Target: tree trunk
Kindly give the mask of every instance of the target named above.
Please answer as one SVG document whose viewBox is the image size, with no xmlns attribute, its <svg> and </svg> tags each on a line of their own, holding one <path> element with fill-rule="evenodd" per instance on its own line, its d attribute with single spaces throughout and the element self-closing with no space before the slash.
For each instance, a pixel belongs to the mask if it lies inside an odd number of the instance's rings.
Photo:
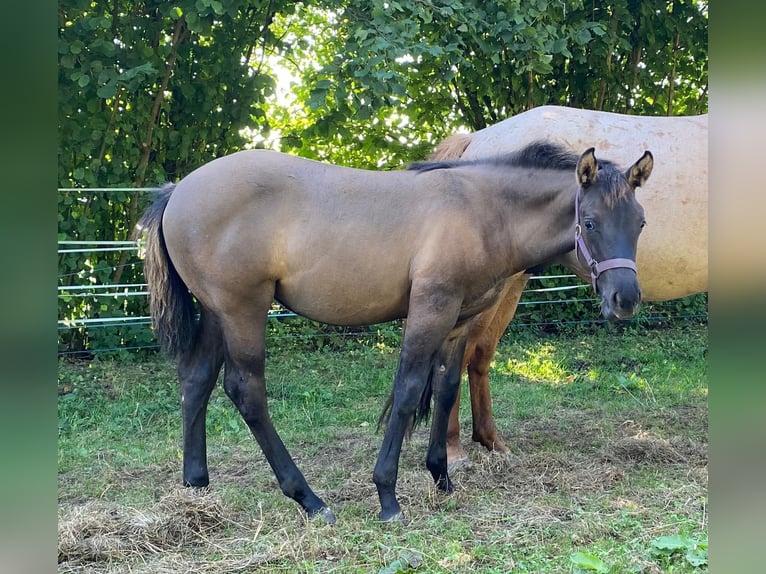
<svg viewBox="0 0 766 574">
<path fill-rule="evenodd" d="M 667 108 L 667 115 L 669 116 L 673 115 L 673 105 L 675 82 L 677 59 L 676 57 L 679 46 L 680 36 L 678 31 L 677 31 L 674 39 L 672 57 L 672 63 L 668 81 Z"/>
<path fill-rule="evenodd" d="M 614 41 L 611 41 L 605 62 L 607 71 L 607 76 L 602 77 L 599 88 L 596 105 L 596 110 L 601 111 L 604 109 L 607 87 L 607 78 L 611 78 L 613 53 L 615 48 Z M 615 39 L 617 36 L 617 28 L 618 20 L 616 8 L 613 7 L 609 24 L 609 37 Z"/>
<path fill-rule="evenodd" d="M 146 171 L 151 153 L 154 128 L 157 123 L 162 102 L 175 66 L 179 47 L 185 40 L 188 35 L 188 29 L 185 24 L 185 20 L 182 16 L 175 23 L 172 41 L 172 49 L 167 61 L 164 75 L 157 90 L 149 119 L 147 123 L 144 139 L 140 145 L 142 152 L 136 170 L 134 186 L 139 188 L 144 186 Z M 128 204 L 128 215 L 127 219 L 131 228 L 138 219 L 138 202 L 134 196 Z M 114 284 L 119 283 L 130 252 L 122 251 L 114 275 Z"/>
</svg>

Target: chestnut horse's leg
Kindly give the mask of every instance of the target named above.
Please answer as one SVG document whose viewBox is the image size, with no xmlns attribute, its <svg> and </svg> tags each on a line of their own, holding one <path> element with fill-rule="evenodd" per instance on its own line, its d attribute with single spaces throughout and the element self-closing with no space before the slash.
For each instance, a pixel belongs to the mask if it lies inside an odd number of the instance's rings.
<svg viewBox="0 0 766 574">
<path fill-rule="evenodd" d="M 274 292 L 273 288 L 264 290 L 261 305 L 246 310 L 241 308 L 222 318 L 221 323 L 226 345 L 225 353 L 224 388 L 227 394 L 239 411 L 262 450 L 274 473 L 283 493 L 297 502 L 310 517 L 319 516 L 326 522 L 335 523 L 335 516 L 322 500 L 311 489 L 274 428 L 268 409 L 265 382 L 265 336 L 267 313 Z"/>
<path fill-rule="evenodd" d="M 508 449 L 497 433 L 492 411 L 489 387 L 489 369 L 500 339 L 514 315 L 523 291 L 531 275 L 523 273 L 510 277 L 496 305 L 476 317 L 471 325 L 463 361 L 463 368 L 467 368 L 470 388 L 473 429 L 473 440 L 481 444 L 488 449 L 505 453 Z M 468 458 L 460 442 L 459 409 L 459 391 L 450 415 L 447 437 L 447 456 L 449 466 Z"/>
<path fill-rule="evenodd" d="M 221 333 L 215 318 L 203 309 L 191 351 L 181 358 L 178 367 L 178 374 L 181 390 L 183 429 L 183 482 L 185 486 L 208 486 L 209 478 L 206 453 L 206 431 L 205 426 L 207 405 L 223 361 L 223 354 Z"/>
</svg>

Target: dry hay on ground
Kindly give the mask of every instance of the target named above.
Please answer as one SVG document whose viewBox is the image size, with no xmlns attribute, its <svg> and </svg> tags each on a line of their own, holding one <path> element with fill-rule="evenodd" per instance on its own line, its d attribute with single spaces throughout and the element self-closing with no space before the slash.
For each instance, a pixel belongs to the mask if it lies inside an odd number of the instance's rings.
<svg viewBox="0 0 766 574">
<path fill-rule="evenodd" d="M 143 511 L 111 503 L 93 501 L 65 510 L 59 518 L 58 535 L 58 561 L 79 563 L 120 559 L 130 555 L 155 554 L 192 545 L 224 527 L 227 522 L 221 502 L 217 496 L 202 489 L 178 489 L 165 496 L 151 508 Z"/>
<path fill-rule="evenodd" d="M 359 564 L 384 563 L 387 557 L 354 556 L 360 543 L 376 545 L 379 527 L 370 525 L 379 508 L 375 488 L 370 477 L 380 439 L 378 434 L 340 429 L 321 457 L 298 454 L 302 468 L 338 514 L 340 524 L 331 530 L 304 521 L 293 502 L 277 500 L 281 495 L 266 462 L 252 444 L 211 455 L 216 467 L 214 489 L 187 489 L 171 486 L 173 479 L 159 467 L 141 474 L 160 475 L 166 480 L 154 481 L 160 492 L 170 493 L 145 511 L 99 500 L 75 505 L 63 501 L 59 518 L 59 573 L 141 573 L 278 571 L 286 565 L 307 561 L 332 567 L 348 555 Z M 407 529 L 429 531 L 435 512 L 446 511 L 439 519 L 445 523 L 463 522 L 473 534 L 474 543 L 511 544 L 519 547 L 541 545 L 564 530 L 583 544 L 611 536 L 615 518 L 627 507 L 633 516 L 665 515 L 667 507 L 692 516 L 707 493 L 707 442 L 698 432 L 671 434 L 668 440 L 632 421 L 616 422 L 600 428 L 575 412 L 562 423 L 565 413 L 558 413 L 557 419 L 520 421 L 507 436 L 512 455 L 491 454 L 475 444 L 466 445 L 472 463 L 451 473 L 457 489 L 450 497 L 437 492 L 423 464 L 428 442 L 427 429 L 419 429 L 402 452 L 397 493 L 410 521 Z M 630 478 L 644 467 L 665 476 L 662 487 L 648 488 Z M 242 506 L 236 500 L 225 506 L 216 490 L 253 493 Z M 276 503 L 258 516 L 259 497 L 276 499 Z M 703 409 L 682 418 L 691 422 L 703 420 Z M 348 541 L 349 524 L 354 527 L 354 545 Z"/>
</svg>

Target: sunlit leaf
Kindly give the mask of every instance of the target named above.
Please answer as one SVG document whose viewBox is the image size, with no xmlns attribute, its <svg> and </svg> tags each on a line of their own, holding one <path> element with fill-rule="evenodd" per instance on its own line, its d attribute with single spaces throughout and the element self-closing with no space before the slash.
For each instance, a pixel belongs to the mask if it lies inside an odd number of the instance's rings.
<svg viewBox="0 0 766 574">
<path fill-rule="evenodd" d="M 608 573 L 609 567 L 599 558 L 593 554 L 582 552 L 577 552 L 570 555 L 570 562 L 576 567 L 583 570 L 592 571 L 604 574 Z"/>
</svg>

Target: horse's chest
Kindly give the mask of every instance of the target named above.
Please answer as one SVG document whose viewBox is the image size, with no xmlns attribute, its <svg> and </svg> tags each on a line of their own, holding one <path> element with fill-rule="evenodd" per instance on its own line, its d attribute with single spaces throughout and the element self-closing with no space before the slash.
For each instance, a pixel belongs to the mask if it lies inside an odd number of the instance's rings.
<svg viewBox="0 0 766 574">
<path fill-rule="evenodd" d="M 506 278 L 495 282 L 485 289 L 479 289 L 471 293 L 464 299 L 459 318 L 461 320 L 470 318 L 493 306 L 497 301 L 503 292 L 506 282 Z"/>
</svg>

